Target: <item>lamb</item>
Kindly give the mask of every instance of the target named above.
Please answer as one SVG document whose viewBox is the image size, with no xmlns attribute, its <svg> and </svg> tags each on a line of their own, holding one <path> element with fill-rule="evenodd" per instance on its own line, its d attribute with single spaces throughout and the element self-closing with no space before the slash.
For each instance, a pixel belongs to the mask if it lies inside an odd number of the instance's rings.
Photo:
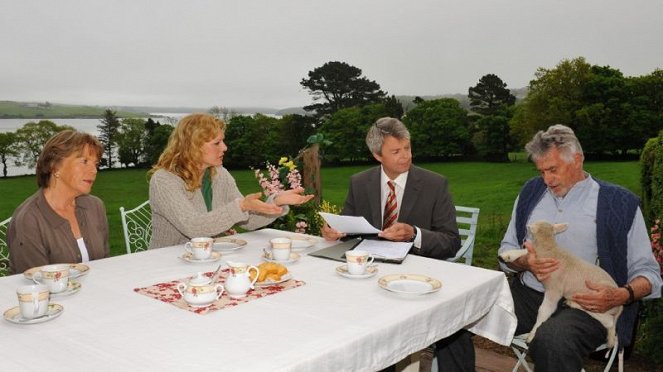
<svg viewBox="0 0 663 372">
<path fill-rule="evenodd" d="M 604 313 L 591 312 L 583 308 L 571 299 L 572 295 L 579 292 L 587 292 L 586 281 L 617 288 L 617 285 L 610 275 L 601 268 L 576 257 L 568 251 L 558 246 L 553 235 L 566 230 L 569 224 L 551 224 L 546 221 L 538 221 L 527 226 L 533 238 L 533 243 L 537 256 L 541 258 L 553 258 L 558 259 L 560 263 L 559 268 L 546 279 L 542 281 L 545 291 L 543 301 L 538 311 L 536 322 L 529 334 L 527 342 L 531 342 L 539 326 L 550 317 L 555 310 L 560 299 L 564 297 L 568 306 L 584 311 L 597 320 L 607 329 L 607 344 L 610 348 L 616 344 L 616 326 L 617 320 L 622 311 L 622 306 L 614 307 Z M 506 262 L 511 262 L 528 252 L 524 249 L 517 249 L 504 252 L 499 257 Z"/>
</svg>

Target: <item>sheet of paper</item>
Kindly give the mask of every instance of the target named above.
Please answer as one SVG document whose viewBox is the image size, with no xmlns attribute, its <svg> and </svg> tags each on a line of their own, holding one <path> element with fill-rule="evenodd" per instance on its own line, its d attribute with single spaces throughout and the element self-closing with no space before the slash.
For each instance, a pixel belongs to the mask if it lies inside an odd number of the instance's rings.
<svg viewBox="0 0 663 372">
<path fill-rule="evenodd" d="M 376 234 L 381 231 L 371 225 L 364 217 L 358 216 L 348 216 L 332 214 L 323 212 L 318 212 L 329 226 L 341 232 L 348 234 Z"/>
<path fill-rule="evenodd" d="M 378 258 L 395 259 L 401 259 L 406 256 L 412 246 L 412 242 L 396 242 L 385 240 L 364 239 L 361 243 L 356 246 L 353 250 L 365 250 Z"/>
</svg>

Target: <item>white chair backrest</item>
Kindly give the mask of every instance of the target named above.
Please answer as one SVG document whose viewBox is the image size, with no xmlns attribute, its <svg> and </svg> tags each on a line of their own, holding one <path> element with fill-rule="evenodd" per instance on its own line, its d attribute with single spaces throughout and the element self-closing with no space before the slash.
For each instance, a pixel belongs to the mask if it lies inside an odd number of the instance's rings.
<svg viewBox="0 0 663 372">
<path fill-rule="evenodd" d="M 476 208 L 460 206 L 455 206 L 457 215 L 456 219 L 461 239 L 461 246 L 455 257 L 449 258 L 448 261 L 457 262 L 462 258 L 464 258 L 464 263 L 468 265 L 472 264 L 473 251 L 476 235 L 478 220 L 480 209 Z"/>
<path fill-rule="evenodd" d="M 9 251 L 7 241 L 7 233 L 11 217 L 10 217 L 0 223 L 0 276 L 5 276 L 9 274 Z"/>
<path fill-rule="evenodd" d="M 125 210 L 124 207 L 120 207 L 120 211 L 127 253 L 130 253 L 147 250 L 149 247 L 152 232 L 151 207 L 148 200 L 131 210 Z"/>
</svg>

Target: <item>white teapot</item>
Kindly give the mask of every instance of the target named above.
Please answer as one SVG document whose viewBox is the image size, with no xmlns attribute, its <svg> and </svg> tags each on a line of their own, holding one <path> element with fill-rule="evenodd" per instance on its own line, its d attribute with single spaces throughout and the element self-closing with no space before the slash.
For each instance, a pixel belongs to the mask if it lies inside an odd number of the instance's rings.
<svg viewBox="0 0 663 372">
<path fill-rule="evenodd" d="M 212 284 L 210 278 L 204 276 L 202 272 L 198 272 L 196 276 L 193 277 L 186 283 L 181 282 L 177 284 L 177 290 L 185 301 L 192 307 L 204 307 L 210 305 L 221 297 L 224 291 L 224 286 L 221 284 Z"/>
<path fill-rule="evenodd" d="M 259 275 L 259 269 L 254 266 L 251 266 L 247 264 L 228 261 L 227 263 L 231 271 L 225 281 L 225 290 L 231 298 L 243 298 L 249 290 L 254 288 L 254 285 Z M 251 269 L 255 270 L 255 278 L 251 280 L 249 272 Z"/>
</svg>

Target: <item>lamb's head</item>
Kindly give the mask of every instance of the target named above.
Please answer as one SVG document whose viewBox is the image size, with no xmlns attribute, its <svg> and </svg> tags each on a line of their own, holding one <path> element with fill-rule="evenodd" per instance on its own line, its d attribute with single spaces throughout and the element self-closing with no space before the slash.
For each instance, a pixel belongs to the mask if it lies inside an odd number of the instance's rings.
<svg viewBox="0 0 663 372">
<path fill-rule="evenodd" d="M 533 239 L 535 247 L 541 247 L 548 244 L 554 244 L 554 235 L 564 231 L 568 228 L 568 223 L 552 224 L 544 220 L 540 220 L 526 226 L 528 229 Z"/>
</svg>

